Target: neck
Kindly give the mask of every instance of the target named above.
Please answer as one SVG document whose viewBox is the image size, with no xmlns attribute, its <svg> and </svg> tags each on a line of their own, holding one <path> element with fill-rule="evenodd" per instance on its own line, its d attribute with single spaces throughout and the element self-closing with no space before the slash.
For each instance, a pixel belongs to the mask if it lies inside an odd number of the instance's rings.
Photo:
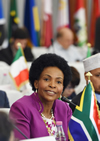
<svg viewBox="0 0 100 141">
<path fill-rule="evenodd" d="M 53 108 L 52 110 L 51 108 L 50 113 L 45 112 L 44 114 L 42 111 L 41 115 L 43 118 L 47 118 L 50 119 L 54 118 L 53 112 Z"/>
<path fill-rule="evenodd" d="M 43 103 L 44 110 L 43 110 L 42 114 L 47 118 L 51 118 L 51 110 L 52 112 L 53 103 Z"/>
</svg>

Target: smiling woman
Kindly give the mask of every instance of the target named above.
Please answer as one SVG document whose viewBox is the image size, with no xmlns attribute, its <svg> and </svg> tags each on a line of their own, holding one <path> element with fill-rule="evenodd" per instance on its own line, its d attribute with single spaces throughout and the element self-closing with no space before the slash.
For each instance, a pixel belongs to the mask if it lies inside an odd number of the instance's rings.
<svg viewBox="0 0 100 141">
<path fill-rule="evenodd" d="M 58 56 L 54 54 L 45 54 L 43 55 L 42 55 L 33 62 L 30 68 L 29 77 L 30 83 L 32 87 L 32 88 L 35 92 L 31 95 L 29 96 L 25 96 L 13 104 L 10 111 L 11 118 L 15 118 L 16 120 L 16 126 L 29 138 L 34 138 L 46 136 L 50 136 L 55 134 L 56 126 L 56 121 L 62 121 L 63 123 L 63 127 L 66 137 L 67 141 L 68 139 L 67 128 L 72 112 L 68 104 L 58 99 L 60 96 L 62 92 L 68 84 L 71 79 L 71 72 L 70 68 L 65 60 L 59 56 Z M 20 139 L 24 139 L 24 137 L 17 131 L 15 131 L 15 136 Z"/>
</svg>

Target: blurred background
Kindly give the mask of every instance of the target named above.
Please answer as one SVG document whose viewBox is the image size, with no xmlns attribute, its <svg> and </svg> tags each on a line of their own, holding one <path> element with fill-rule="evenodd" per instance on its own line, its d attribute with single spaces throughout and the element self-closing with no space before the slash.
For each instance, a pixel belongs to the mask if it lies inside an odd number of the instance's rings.
<svg viewBox="0 0 100 141">
<path fill-rule="evenodd" d="M 99 13 L 99 4 L 97 3 L 100 3 L 99 0 L 46 0 L 46 1 L 44 0 L 0 0 L 2 3 L 2 8 L 4 17 L 6 21 L 5 24 L 7 36 L 8 37 L 9 32 L 11 32 L 8 27 L 11 9 L 10 8 L 12 2 L 14 7 L 14 2 L 12 1 L 16 1 L 15 2 L 16 7 L 15 12 L 17 8 L 17 15 L 19 19 L 18 26 L 22 26 L 21 27 L 25 25 L 25 6 L 27 2 L 28 1 L 30 1 L 31 5 L 30 7 L 29 7 L 28 3 L 26 7 L 27 11 L 32 8 L 32 3 L 34 3 L 33 5 L 37 6 L 38 15 L 40 27 L 39 30 L 39 39 L 42 38 L 41 36 L 43 29 L 43 18 L 44 18 L 43 14 L 46 4 L 47 9 L 50 9 L 51 19 L 52 28 L 51 29 L 53 34 L 52 36 L 53 40 L 57 31 L 57 26 L 59 20 L 57 19 L 61 18 L 61 16 L 62 15 L 63 18 L 61 19 L 62 21 L 65 19 L 66 23 L 69 23 L 64 26 L 67 26 L 73 30 L 75 37 L 75 44 L 79 46 L 81 45 L 79 44 L 77 44 L 76 34 L 77 30 L 75 28 L 75 15 L 77 11 L 81 8 L 85 11 L 81 12 L 83 11 L 78 12 L 81 13 L 76 15 L 78 15 L 80 20 L 84 19 L 82 20 L 83 24 L 86 24 L 86 34 L 88 35 L 84 35 L 86 39 L 86 42 L 90 42 L 92 45 L 92 47 L 94 47 L 95 37 L 94 38 L 95 34 L 96 18 L 100 15 L 96 13 Z M 34 46 L 49 46 L 50 44 L 50 43 L 46 45 L 44 44 L 35 44 L 34 42 Z M 62 14 L 61 15 L 58 13 L 61 13 L 58 11 L 61 11 L 60 6 L 66 9 L 66 10 L 62 12 Z M 63 13 L 66 11 L 66 15 Z M 32 18 L 31 18 L 27 20 L 32 20 Z M 76 28 L 80 28 L 82 27 L 78 27 Z M 48 12 L 50 10 L 46 11 Z M 65 15 L 65 18 L 64 17 Z M 49 35 L 49 32 L 48 33 Z"/>
</svg>

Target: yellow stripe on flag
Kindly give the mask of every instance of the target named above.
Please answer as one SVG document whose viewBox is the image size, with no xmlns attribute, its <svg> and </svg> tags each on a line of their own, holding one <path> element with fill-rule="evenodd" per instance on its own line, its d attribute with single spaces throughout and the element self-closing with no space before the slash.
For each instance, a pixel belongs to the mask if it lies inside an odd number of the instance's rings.
<svg viewBox="0 0 100 141">
<path fill-rule="evenodd" d="M 66 2 L 64 0 L 60 0 L 59 9 L 60 10 L 67 8 L 66 7 Z"/>
<path fill-rule="evenodd" d="M 70 141 L 74 141 L 74 140 L 70 132 L 69 127 L 68 129 L 68 136 L 70 140 Z"/>
<path fill-rule="evenodd" d="M 80 106 L 76 106 L 76 109 L 82 112 L 83 106 L 83 101 L 86 88 L 85 88 L 83 92 L 81 97 Z"/>
<path fill-rule="evenodd" d="M 37 6 L 33 7 L 33 16 L 34 22 L 35 30 L 38 31 L 40 30 L 40 26 L 39 19 Z"/>
</svg>

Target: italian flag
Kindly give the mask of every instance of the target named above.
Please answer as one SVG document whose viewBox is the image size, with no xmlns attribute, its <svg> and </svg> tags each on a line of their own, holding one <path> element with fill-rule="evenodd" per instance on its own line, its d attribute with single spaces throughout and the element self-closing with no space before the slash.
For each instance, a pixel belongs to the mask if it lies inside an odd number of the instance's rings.
<svg viewBox="0 0 100 141">
<path fill-rule="evenodd" d="M 21 47 L 19 47 L 19 48 L 12 63 L 10 69 L 10 73 L 9 71 L 11 78 L 12 78 L 17 89 L 17 90 L 21 90 L 19 89 L 28 82 L 29 82 L 29 71 L 27 65 L 27 63 L 25 59 L 23 51 Z"/>
<path fill-rule="evenodd" d="M 84 0 L 76 0 L 76 7 L 74 8 L 76 8 L 74 16 L 74 28 L 76 36 L 77 39 L 76 44 L 81 47 L 85 45 L 86 45 L 87 41 L 87 33 L 86 18 L 84 4 Z"/>
<path fill-rule="evenodd" d="M 58 10 L 58 14 L 57 25 L 57 30 L 59 30 L 61 28 L 65 27 L 69 27 L 69 1 L 67 0 L 59 0 Z"/>
<path fill-rule="evenodd" d="M 97 100 L 95 95 L 93 86 L 91 80 L 88 85 L 85 88 L 81 96 L 80 104 L 78 107 L 77 105 L 73 114 L 69 123 L 69 128 L 68 132 L 70 140 L 73 141 L 100 141 L 100 112 L 99 108 L 97 104 Z"/>
</svg>

